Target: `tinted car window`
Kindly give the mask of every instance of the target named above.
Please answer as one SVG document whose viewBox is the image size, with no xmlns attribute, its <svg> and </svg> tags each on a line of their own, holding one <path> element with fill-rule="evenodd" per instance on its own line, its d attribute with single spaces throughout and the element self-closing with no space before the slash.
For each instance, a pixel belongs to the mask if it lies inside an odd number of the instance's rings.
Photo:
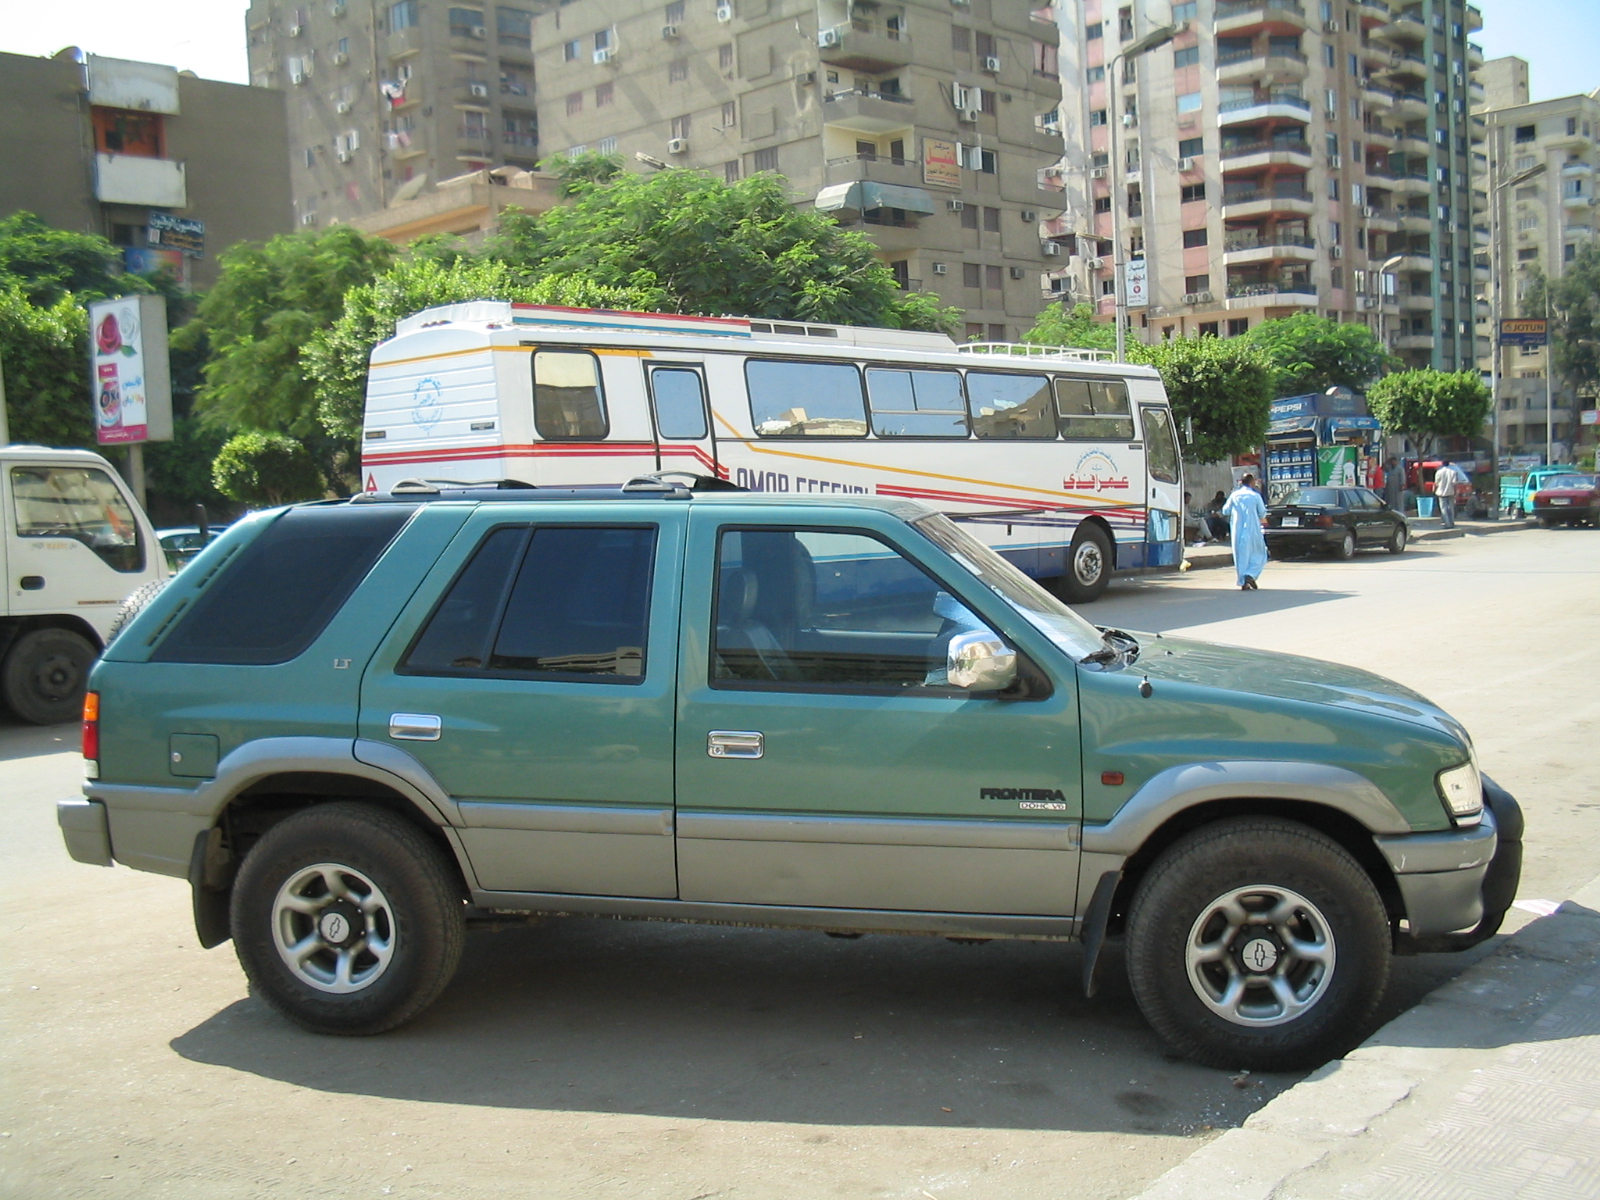
<svg viewBox="0 0 1600 1200">
<path fill-rule="evenodd" d="M 520 558 L 530 531 L 523 526 L 492 531 L 454 582 L 401 663 L 405 672 L 428 673 L 449 670 L 482 668 L 514 567 Z"/>
<path fill-rule="evenodd" d="M 1291 490 L 1286 494 L 1281 503 L 1288 505 L 1334 507 L 1341 506 L 1338 489 L 1326 488 L 1297 488 Z"/>
<path fill-rule="evenodd" d="M 917 566 L 885 543 L 855 532 L 761 529 L 724 531 L 720 540 L 712 679 L 718 687 L 889 689 L 944 687 L 948 640 L 958 632 L 985 628 L 982 621 Z"/>
<path fill-rule="evenodd" d="M 1050 380 L 1045 376 L 1008 373 L 969 371 L 967 375 L 968 402 L 974 431 L 978 437 L 988 439 L 1055 439 L 1056 423 L 1051 402 Z"/>
<path fill-rule="evenodd" d="M 752 421 L 756 432 L 760 437 L 865 437 L 867 429 L 860 372 L 854 365 L 816 362 L 750 360 L 745 364 Z"/>
<path fill-rule="evenodd" d="M 316 639 L 414 511 L 404 504 L 366 507 L 298 508 L 283 513 L 272 525 L 234 555 L 207 584 L 152 654 L 152 661 L 250 665 L 280 664 L 298 656 Z"/>
</svg>

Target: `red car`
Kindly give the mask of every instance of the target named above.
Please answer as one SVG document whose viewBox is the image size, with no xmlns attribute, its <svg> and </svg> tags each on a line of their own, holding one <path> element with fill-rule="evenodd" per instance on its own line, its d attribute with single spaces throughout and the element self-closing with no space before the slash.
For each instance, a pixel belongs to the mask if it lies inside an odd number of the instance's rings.
<svg viewBox="0 0 1600 1200">
<path fill-rule="evenodd" d="M 1600 526 L 1600 486 L 1596 476 L 1572 473 L 1553 476 L 1542 481 L 1533 498 L 1533 514 L 1546 528 L 1559 524 Z"/>
</svg>

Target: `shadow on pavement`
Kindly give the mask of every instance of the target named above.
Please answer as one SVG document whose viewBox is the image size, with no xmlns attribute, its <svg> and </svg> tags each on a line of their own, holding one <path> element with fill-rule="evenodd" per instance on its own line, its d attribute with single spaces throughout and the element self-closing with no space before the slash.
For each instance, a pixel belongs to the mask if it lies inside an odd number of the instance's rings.
<svg viewBox="0 0 1600 1200">
<path fill-rule="evenodd" d="M 171 1042 L 182 1057 L 324 1091 L 468 1105 L 830 1125 L 910 1125 L 1183 1134 L 1236 1124 L 1297 1077 L 1271 1075 L 1237 1088 L 1227 1074 L 1166 1058 L 1135 1007 L 1117 954 L 1104 964 L 1102 992 L 1091 1002 L 1081 997 L 1079 947 L 998 940 L 975 946 L 917 937 L 871 937 L 847 942 L 814 934 L 570 918 L 529 930 L 472 933 L 461 971 L 441 1002 L 413 1024 L 376 1039 L 328 1038 L 303 1032 L 255 1001 L 238 1002 Z"/>
<path fill-rule="evenodd" d="M 80 750 L 80 724 L 75 722 L 51 726 L 38 726 L 25 723 L 0 707 L 0 762 L 14 761 L 70 751 Z"/>
<path fill-rule="evenodd" d="M 1110 591 L 1094 604 L 1081 607 L 1081 614 L 1098 625 L 1116 626 L 1126 622 L 1131 629 L 1152 624 L 1148 601 L 1154 589 L 1159 589 L 1159 630 L 1166 630 L 1254 616 L 1349 598 L 1354 592 L 1277 586 L 1284 576 L 1274 580 L 1269 566 L 1258 591 L 1246 592 L 1237 588 L 1231 567 L 1226 571 L 1226 583 L 1213 588 L 1164 588 L 1156 581 L 1144 582 L 1136 589 Z"/>
</svg>

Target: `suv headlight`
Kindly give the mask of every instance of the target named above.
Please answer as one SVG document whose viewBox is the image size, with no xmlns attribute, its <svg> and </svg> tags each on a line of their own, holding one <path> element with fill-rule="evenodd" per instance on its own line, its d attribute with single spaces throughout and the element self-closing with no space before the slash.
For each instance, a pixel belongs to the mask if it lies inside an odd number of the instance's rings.
<svg viewBox="0 0 1600 1200">
<path fill-rule="evenodd" d="M 1447 809 L 1457 825 L 1474 825 L 1482 819 L 1483 795 L 1480 777 L 1474 762 L 1469 762 L 1440 772 L 1436 779 L 1437 787 Z"/>
</svg>

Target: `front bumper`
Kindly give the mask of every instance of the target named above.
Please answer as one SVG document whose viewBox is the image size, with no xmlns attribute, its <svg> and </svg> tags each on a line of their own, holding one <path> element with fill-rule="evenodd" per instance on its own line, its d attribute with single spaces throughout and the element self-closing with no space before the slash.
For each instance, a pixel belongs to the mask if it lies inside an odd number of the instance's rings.
<svg viewBox="0 0 1600 1200">
<path fill-rule="evenodd" d="M 1520 807 L 1510 794 L 1484 776 L 1485 811 L 1479 826 L 1436 833 L 1379 837 L 1374 840 L 1390 864 L 1404 904 L 1408 929 L 1397 941 L 1396 952 L 1411 953 L 1465 950 L 1496 933 L 1516 894 L 1521 871 L 1523 820 Z"/>
</svg>

